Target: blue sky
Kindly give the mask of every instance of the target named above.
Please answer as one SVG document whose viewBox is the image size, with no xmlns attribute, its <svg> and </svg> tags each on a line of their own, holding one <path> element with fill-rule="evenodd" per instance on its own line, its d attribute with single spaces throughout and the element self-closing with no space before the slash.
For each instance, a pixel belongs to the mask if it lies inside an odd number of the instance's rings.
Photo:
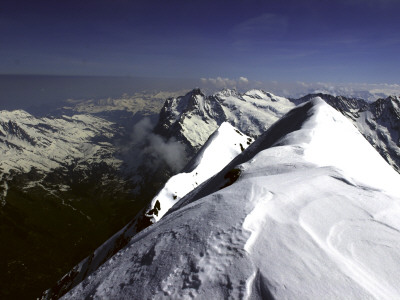
<svg viewBox="0 0 400 300">
<path fill-rule="evenodd" d="M 199 1 L 195 0 L 177 1 L 82 0 L 58 1 L 36 1 L 2 0 L 0 6 L 0 73 L 10 74 L 104 75 L 179 78 L 238 78 L 242 76 L 254 80 L 262 80 L 318 82 L 333 82 L 400 83 L 400 78 L 400 1 L 394 0 L 283 0 Z"/>
</svg>

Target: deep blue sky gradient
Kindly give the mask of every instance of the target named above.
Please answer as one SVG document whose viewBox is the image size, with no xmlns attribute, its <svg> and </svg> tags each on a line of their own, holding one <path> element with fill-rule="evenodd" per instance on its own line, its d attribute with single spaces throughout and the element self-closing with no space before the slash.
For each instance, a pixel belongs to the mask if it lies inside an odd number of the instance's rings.
<svg viewBox="0 0 400 300">
<path fill-rule="evenodd" d="M 0 73 L 7 74 L 110 75 L 179 78 L 221 77 L 236 78 L 243 76 L 253 80 L 395 83 L 400 83 L 400 1 L 394 0 L 283 0 L 263 1 L 259 0 L 203 1 L 192 0 L 180 1 L 173 0 L 163 1 L 95 0 L 36 1 L 2 0 L 0 6 Z"/>
</svg>

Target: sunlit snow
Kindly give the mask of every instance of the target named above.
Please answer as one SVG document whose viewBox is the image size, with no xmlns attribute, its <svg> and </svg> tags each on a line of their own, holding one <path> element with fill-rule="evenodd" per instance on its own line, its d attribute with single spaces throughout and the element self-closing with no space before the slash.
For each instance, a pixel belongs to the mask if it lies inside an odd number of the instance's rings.
<svg viewBox="0 0 400 300">
<path fill-rule="evenodd" d="M 157 200 L 160 204 L 160 209 L 158 209 L 156 214 L 150 215 L 157 221 L 177 202 L 183 197 L 198 186 L 221 170 L 225 166 L 252 143 L 253 139 L 245 135 L 233 127 L 229 123 L 224 122 L 209 139 L 196 156 L 194 160 L 189 164 L 187 172 L 183 172 L 176 175 L 169 179 L 162 190 L 155 196 L 151 202 L 151 207 L 155 207 Z"/>
<path fill-rule="evenodd" d="M 133 237 L 130 243 L 90 276 L 65 295 L 64 299 L 98 298 L 103 299 L 225 299 L 400 299 L 400 192 L 399 187 L 400 177 L 375 151 L 347 119 L 320 99 L 315 99 L 292 110 L 216 175 L 180 200 L 160 221 Z M 240 178 L 226 187 L 226 175 L 232 170 L 240 170 Z"/>
</svg>

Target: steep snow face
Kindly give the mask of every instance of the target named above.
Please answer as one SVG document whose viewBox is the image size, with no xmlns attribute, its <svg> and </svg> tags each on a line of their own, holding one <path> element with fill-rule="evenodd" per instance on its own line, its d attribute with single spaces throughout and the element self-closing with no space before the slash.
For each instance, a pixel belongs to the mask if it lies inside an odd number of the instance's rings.
<svg viewBox="0 0 400 300">
<path fill-rule="evenodd" d="M 370 143 L 395 170 L 400 173 L 400 102 L 398 97 L 389 97 L 385 99 L 380 99 L 372 103 L 368 103 L 361 99 L 355 99 L 338 96 L 334 96 L 325 94 L 318 94 L 316 95 L 308 95 L 298 100 L 294 101 L 298 103 L 301 103 L 317 96 L 321 97 L 330 105 L 339 111 L 353 122 L 353 123 Z"/>
<path fill-rule="evenodd" d="M 213 134 L 186 168 L 183 172 L 171 177 L 160 192 L 155 196 L 151 202 L 150 208 L 145 215 L 152 218 L 152 222 L 156 222 L 176 203 L 187 194 L 208 179 L 220 171 L 224 167 L 234 158 L 248 147 L 253 142 L 252 138 L 245 135 L 225 121 Z"/>
<path fill-rule="evenodd" d="M 87 297 L 144 299 L 186 298 L 299 299 L 396 299 L 400 297 L 400 192 L 398 184 L 400 177 L 377 153 L 346 118 L 318 98 L 291 111 L 238 156 L 219 173 L 183 198 L 158 222 L 135 236 L 129 244 L 84 281 L 64 296 L 64 299 L 81 299 Z"/>
<path fill-rule="evenodd" d="M 263 132 L 273 123 L 289 110 L 295 105 L 287 99 L 270 94 L 260 90 L 252 90 L 244 94 L 240 94 L 234 90 L 224 90 L 211 96 L 205 96 L 198 88 L 183 96 L 167 99 L 161 112 L 157 130 L 165 136 L 174 136 L 186 143 L 191 149 L 198 150 L 207 140 L 210 135 L 217 129 L 219 125 L 226 121 L 246 134 L 254 137 L 259 135 Z"/>
</svg>

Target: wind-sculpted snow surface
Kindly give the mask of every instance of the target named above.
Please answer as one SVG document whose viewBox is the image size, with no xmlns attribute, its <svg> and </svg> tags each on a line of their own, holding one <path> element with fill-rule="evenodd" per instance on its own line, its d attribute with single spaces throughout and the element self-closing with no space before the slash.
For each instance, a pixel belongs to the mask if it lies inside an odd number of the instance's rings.
<svg viewBox="0 0 400 300">
<path fill-rule="evenodd" d="M 95 272 L 65 295 L 64 299 L 98 298 L 103 299 L 224 299 L 400 299 L 400 177 L 370 145 L 345 117 L 317 98 L 292 110 L 259 138 L 220 172 L 183 198 L 158 222 L 133 237 L 128 244 Z"/>
</svg>

